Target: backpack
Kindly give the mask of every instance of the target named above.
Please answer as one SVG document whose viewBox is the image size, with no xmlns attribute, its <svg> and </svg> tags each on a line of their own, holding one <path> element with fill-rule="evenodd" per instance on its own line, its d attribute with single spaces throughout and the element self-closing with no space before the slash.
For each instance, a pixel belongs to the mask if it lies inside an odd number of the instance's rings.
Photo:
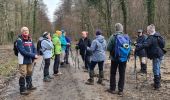
<svg viewBox="0 0 170 100">
<path fill-rule="evenodd" d="M 46 40 L 44 39 L 40 40 L 38 40 L 37 45 L 37 51 L 38 55 L 43 55 L 41 43 L 43 40 Z"/>
<path fill-rule="evenodd" d="M 162 50 L 165 55 L 167 51 L 164 49 L 165 45 L 165 39 L 161 36 L 156 36 L 157 38 L 158 44 L 161 49 Z"/>
<path fill-rule="evenodd" d="M 18 56 L 18 51 L 17 44 L 17 40 L 15 40 L 13 44 L 13 49 L 15 56 Z"/>
<path fill-rule="evenodd" d="M 20 39 L 22 40 L 22 37 L 20 36 L 14 41 L 13 45 L 13 49 L 15 56 L 18 56 L 19 50 L 18 52 L 17 44 L 17 40 Z"/>
<path fill-rule="evenodd" d="M 119 34 L 115 35 L 115 43 L 113 51 L 114 49 L 114 57 L 120 61 L 120 62 L 124 62 L 128 60 L 129 59 L 129 55 L 131 50 L 131 41 L 128 35 L 126 34 Z"/>
</svg>

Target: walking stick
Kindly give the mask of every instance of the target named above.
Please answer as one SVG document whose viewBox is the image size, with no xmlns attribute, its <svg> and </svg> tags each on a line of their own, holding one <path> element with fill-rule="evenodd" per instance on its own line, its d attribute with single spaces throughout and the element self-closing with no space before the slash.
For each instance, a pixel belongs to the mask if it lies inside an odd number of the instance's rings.
<svg viewBox="0 0 170 100">
<path fill-rule="evenodd" d="M 71 57 L 72 63 L 74 67 L 74 63 L 72 62 L 74 62 L 74 58 L 73 53 L 71 47 L 70 50 Z"/>
<path fill-rule="evenodd" d="M 79 65 L 79 61 L 78 50 L 76 50 L 76 54 L 77 60 L 78 69 L 80 69 Z"/>
<path fill-rule="evenodd" d="M 41 68 L 43 70 L 44 63 L 44 59 L 43 58 L 40 69 L 41 72 Z"/>
<path fill-rule="evenodd" d="M 138 88 L 138 84 L 137 77 L 138 79 L 137 74 L 137 67 L 136 63 L 137 57 L 136 53 L 134 53 L 134 71 L 136 82 L 136 89 Z"/>
<path fill-rule="evenodd" d="M 30 77 L 34 76 L 33 75 L 36 64 L 36 62 L 34 62 L 32 68 L 32 72 Z M 28 86 L 32 85 L 31 84 L 32 79 L 30 79 L 28 83 Z"/>
</svg>

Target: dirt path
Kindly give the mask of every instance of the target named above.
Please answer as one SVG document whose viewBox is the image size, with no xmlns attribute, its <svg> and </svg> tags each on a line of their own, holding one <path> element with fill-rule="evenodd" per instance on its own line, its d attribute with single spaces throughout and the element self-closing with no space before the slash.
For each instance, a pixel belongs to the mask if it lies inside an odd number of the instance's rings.
<svg viewBox="0 0 170 100">
<path fill-rule="evenodd" d="M 93 86 L 89 85 L 85 85 L 85 83 L 88 78 L 88 73 L 84 72 L 82 68 L 83 65 L 82 60 L 80 64 L 81 68 L 75 70 L 75 66 L 71 66 L 67 65 L 66 66 L 61 68 L 61 73 L 62 71 L 63 75 L 55 77 L 52 82 L 48 83 L 44 83 L 42 79 L 43 79 L 43 74 L 41 69 L 40 71 L 41 60 L 38 62 L 34 72 L 33 78 L 33 82 L 34 84 L 37 88 L 37 90 L 32 92 L 29 96 L 21 96 L 19 93 L 18 79 L 19 75 L 11 82 L 7 88 L 0 96 L 0 100 L 53 100 L 168 100 L 170 97 L 170 83 L 169 79 L 170 75 L 170 68 L 167 67 L 170 63 L 169 57 L 166 57 L 166 59 L 163 63 L 162 72 L 163 79 L 162 77 L 162 88 L 158 91 L 154 91 L 150 85 L 153 81 L 152 70 L 151 65 L 151 61 L 147 61 L 149 62 L 148 67 L 149 65 L 147 78 L 148 80 L 143 83 L 141 83 L 145 80 L 144 76 L 138 75 L 139 77 L 138 83 L 139 81 L 138 89 L 135 88 L 136 86 L 135 76 L 133 72 L 134 68 L 133 67 L 133 61 L 134 63 L 133 56 L 128 63 L 126 73 L 126 78 L 125 91 L 124 89 L 125 94 L 124 97 L 119 97 L 118 95 L 114 94 L 110 94 L 104 91 L 109 88 L 110 64 L 108 60 L 105 64 L 105 81 L 104 79 L 105 86 L 98 85 L 96 82 L 98 78 L 95 78 L 95 85 Z M 52 73 L 52 67 L 53 63 L 52 61 L 50 68 L 51 75 Z M 98 69 L 96 66 L 96 70 Z"/>
</svg>

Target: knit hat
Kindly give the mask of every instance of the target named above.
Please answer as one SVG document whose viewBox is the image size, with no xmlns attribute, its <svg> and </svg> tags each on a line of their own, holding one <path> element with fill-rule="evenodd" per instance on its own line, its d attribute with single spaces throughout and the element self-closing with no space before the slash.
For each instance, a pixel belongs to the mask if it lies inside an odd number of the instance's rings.
<svg viewBox="0 0 170 100">
<path fill-rule="evenodd" d="M 43 35 L 43 37 L 47 37 L 47 36 L 49 33 L 48 32 L 44 32 Z"/>
<path fill-rule="evenodd" d="M 63 33 L 61 31 L 57 30 L 55 34 L 57 34 L 59 36 Z"/>
<path fill-rule="evenodd" d="M 141 33 L 144 31 L 142 29 L 137 29 L 139 30 L 136 32 Z"/>
<path fill-rule="evenodd" d="M 102 34 L 101 30 L 96 30 L 96 35 L 101 35 Z"/>
</svg>

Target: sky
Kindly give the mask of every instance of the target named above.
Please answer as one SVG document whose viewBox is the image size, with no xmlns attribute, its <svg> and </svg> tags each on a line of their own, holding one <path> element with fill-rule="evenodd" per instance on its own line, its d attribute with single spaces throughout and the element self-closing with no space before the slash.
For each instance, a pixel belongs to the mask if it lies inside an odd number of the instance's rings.
<svg viewBox="0 0 170 100">
<path fill-rule="evenodd" d="M 53 18 L 54 12 L 58 7 L 59 9 L 60 4 L 61 6 L 61 1 L 63 0 L 43 0 L 46 5 L 47 5 L 48 11 L 48 15 L 51 22 L 53 22 Z"/>
</svg>

